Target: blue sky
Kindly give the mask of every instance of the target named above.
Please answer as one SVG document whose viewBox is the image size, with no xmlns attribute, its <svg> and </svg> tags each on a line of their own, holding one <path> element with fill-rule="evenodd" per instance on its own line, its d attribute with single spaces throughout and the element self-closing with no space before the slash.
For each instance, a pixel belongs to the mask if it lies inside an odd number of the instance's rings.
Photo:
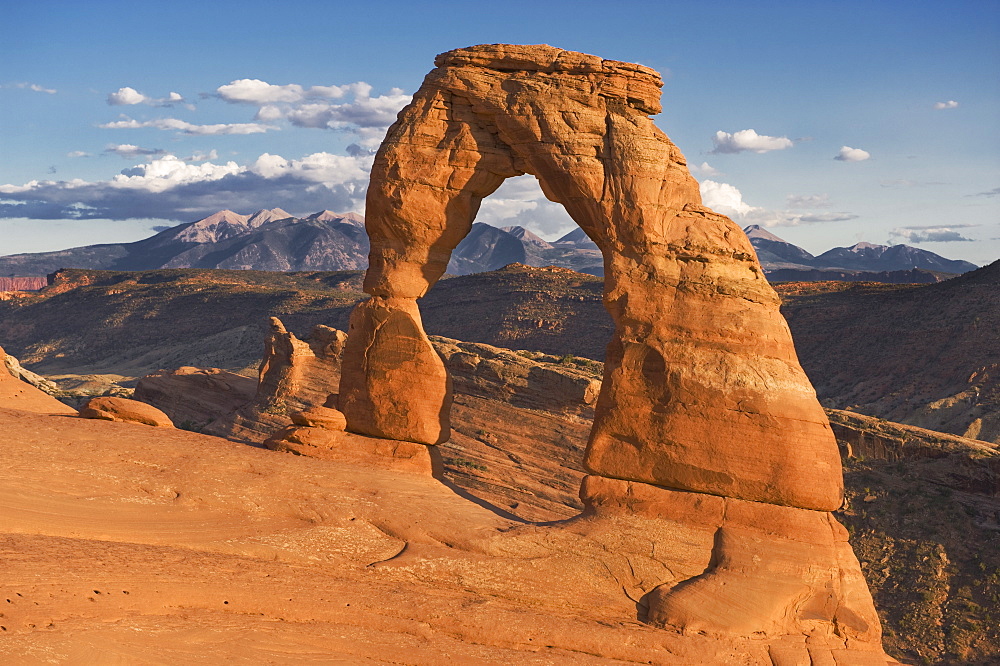
<svg viewBox="0 0 1000 666">
<path fill-rule="evenodd" d="M 675 2 L 226 2 L 35 2 L 6 4 L 0 63 L 0 254 L 58 249 L 90 243 L 138 240 L 159 227 L 190 221 L 226 207 L 242 213 L 278 206 L 294 214 L 362 209 L 371 150 L 442 51 L 478 43 L 542 43 L 650 66 L 664 73 L 663 112 L 655 120 L 685 153 L 708 204 L 744 225 L 756 223 L 815 253 L 856 242 L 906 243 L 983 265 L 1000 257 L 1000 7 L 996 0 L 967 2 Z M 509 182 L 485 203 L 479 219 L 498 225 L 523 224 L 551 239 L 571 229 L 572 222 L 527 177 Z"/>
</svg>

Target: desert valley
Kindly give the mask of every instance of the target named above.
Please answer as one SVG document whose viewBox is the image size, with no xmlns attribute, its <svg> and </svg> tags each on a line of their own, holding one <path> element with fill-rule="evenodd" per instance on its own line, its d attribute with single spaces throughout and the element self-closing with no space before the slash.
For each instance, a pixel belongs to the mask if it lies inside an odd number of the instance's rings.
<svg viewBox="0 0 1000 666">
<path fill-rule="evenodd" d="M 242 214 L 226 210 L 134 242 L 0 256 L 0 422 L 5 461 L 0 493 L 4 572 L 0 580 L 0 662 L 15 664 L 495 664 L 992 664 L 1000 655 L 1000 261 L 981 267 L 908 246 L 859 243 L 814 255 L 757 225 L 742 228 L 704 205 L 684 155 L 648 118 L 660 111 L 660 76 L 651 68 L 543 46 L 485 45 L 444 52 L 374 157 L 366 215 L 325 211 L 299 218 L 277 208 Z M 520 226 L 473 223 L 478 206 L 504 179 L 532 173 L 581 227 L 551 242 Z"/>
</svg>

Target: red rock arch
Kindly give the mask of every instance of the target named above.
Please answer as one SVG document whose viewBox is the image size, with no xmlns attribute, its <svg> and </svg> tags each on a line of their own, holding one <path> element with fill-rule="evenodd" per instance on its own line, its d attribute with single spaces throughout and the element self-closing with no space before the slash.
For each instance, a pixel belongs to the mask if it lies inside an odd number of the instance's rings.
<svg viewBox="0 0 1000 666">
<path fill-rule="evenodd" d="M 352 432 L 431 444 L 447 440 L 450 391 L 447 373 L 423 332 L 417 300 L 442 276 L 454 248 L 468 232 L 482 200 L 507 178 L 528 173 L 536 175 L 547 198 L 560 203 L 602 250 L 605 263 L 605 304 L 617 325 L 607 353 L 604 381 L 585 462 L 589 472 L 603 477 L 759 502 L 828 511 L 841 505 L 842 487 L 839 456 L 828 422 L 799 363 L 776 296 L 764 278 L 751 245 L 736 224 L 701 205 L 699 190 L 680 151 L 648 116 L 660 112 L 660 77 L 650 68 L 542 46 L 483 45 L 444 53 L 390 130 L 375 158 L 365 212 L 372 250 L 364 288 L 372 297 L 354 310 L 344 359 L 339 403 Z"/>
</svg>

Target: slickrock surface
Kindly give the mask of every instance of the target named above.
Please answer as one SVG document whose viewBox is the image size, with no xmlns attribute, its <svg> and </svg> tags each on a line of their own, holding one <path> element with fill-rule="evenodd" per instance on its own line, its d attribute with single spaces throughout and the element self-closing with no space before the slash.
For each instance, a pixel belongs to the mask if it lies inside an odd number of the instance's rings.
<svg viewBox="0 0 1000 666">
<path fill-rule="evenodd" d="M 0 535 L 4 556 L 0 653 L 3 663 L 168 663 L 203 664 L 455 663 L 580 664 L 600 663 L 721 664 L 769 663 L 784 650 L 800 659 L 811 651 L 817 660 L 842 656 L 837 638 L 760 638 L 690 635 L 654 628 L 638 620 L 643 595 L 656 580 L 688 578 L 707 565 L 714 528 L 624 514 L 583 517 L 558 526 L 525 525 L 502 517 L 458 495 L 424 471 L 381 468 L 266 451 L 191 432 L 162 429 L 153 438 L 145 425 L 45 416 L 0 407 L 0 441 L 5 441 L 5 463 L 0 469 Z M 837 663 L 884 664 L 876 653 L 854 652 Z"/>
<path fill-rule="evenodd" d="M 79 414 L 83 418 L 143 424 L 156 427 L 172 428 L 173 424 L 169 417 L 160 410 L 146 403 L 131 399 L 107 396 L 101 396 L 92 399 L 80 409 Z"/>
<path fill-rule="evenodd" d="M 455 382 L 452 438 L 442 445 L 443 472 L 448 480 L 508 514 L 525 520 L 542 521 L 572 517 L 583 508 L 577 494 L 583 476 L 582 461 L 599 385 L 600 364 L 528 352 L 517 353 L 496 347 L 436 337 L 432 339 Z M 316 339 L 299 340 L 277 320 L 266 340 L 261 385 L 248 378 L 216 369 L 185 368 L 146 376 L 139 381 L 134 396 L 164 410 L 179 427 L 258 444 L 271 438 L 273 448 L 329 458 L 348 441 L 360 441 L 308 425 L 309 415 L 338 411 L 323 407 L 335 397 L 340 374 L 339 358 L 331 354 L 320 361 L 308 350 L 323 348 Z M 273 389 L 264 389 L 274 375 L 299 378 Z M 267 395 L 266 410 L 255 399 Z M 329 331 L 320 331 L 319 340 L 330 336 Z M 275 353 L 279 348 L 299 353 Z"/>
<path fill-rule="evenodd" d="M 588 468 L 596 474 L 675 488 L 828 511 L 840 505 L 842 492 L 836 445 L 814 393 L 798 363 L 788 330 L 745 234 L 726 218 L 702 207 L 697 182 L 689 175 L 683 155 L 647 116 L 659 112 L 659 75 L 647 68 L 543 46 L 485 45 L 444 53 L 386 137 L 375 159 L 367 201 L 366 224 L 372 247 L 364 288 L 373 298 L 354 311 L 341 387 L 341 404 L 351 431 L 431 443 L 447 439 L 447 380 L 423 331 L 416 302 L 444 272 L 451 251 L 468 232 L 479 203 L 509 177 L 532 172 L 550 199 L 560 202 L 605 254 L 605 304 L 616 324 L 587 460 Z"/>
</svg>

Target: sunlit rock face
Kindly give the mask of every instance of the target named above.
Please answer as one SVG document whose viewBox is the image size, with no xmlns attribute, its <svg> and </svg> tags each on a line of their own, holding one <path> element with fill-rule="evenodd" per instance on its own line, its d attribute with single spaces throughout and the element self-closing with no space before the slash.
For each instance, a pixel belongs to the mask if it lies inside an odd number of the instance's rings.
<svg viewBox="0 0 1000 666">
<path fill-rule="evenodd" d="M 595 474 L 673 488 L 819 510 L 834 510 L 841 502 L 840 464 L 834 439 L 811 386 L 798 363 L 788 330 L 747 238 L 730 220 L 701 206 L 700 193 L 681 153 L 647 116 L 660 111 L 660 77 L 650 68 L 542 46 L 484 45 L 443 54 L 380 148 L 373 169 L 367 204 L 367 225 L 372 247 L 365 288 L 374 298 L 355 312 L 340 398 L 351 430 L 379 436 L 433 443 L 447 439 L 447 376 L 425 337 L 415 303 L 444 272 L 452 251 L 470 230 L 478 205 L 507 178 L 525 173 L 535 174 L 548 198 L 561 203 L 604 253 L 606 269 L 605 302 L 616 323 L 586 466 Z"/>
<path fill-rule="evenodd" d="M 387 135 L 375 158 L 365 212 L 371 251 L 364 287 L 372 297 L 353 312 L 342 368 L 339 401 L 349 432 L 432 445 L 448 440 L 451 393 L 448 372 L 423 330 L 417 302 L 443 274 L 455 247 L 468 233 L 482 201 L 510 177 L 532 173 L 548 198 L 561 204 L 604 254 L 605 304 L 615 323 L 585 462 L 589 473 L 580 492 L 589 517 L 614 522 L 621 516 L 640 516 L 698 531 L 701 545 L 685 562 L 692 575 L 651 585 L 642 600 L 648 622 L 689 632 L 751 636 L 808 635 L 826 651 L 861 642 L 879 660 L 880 624 L 843 528 L 828 513 L 841 505 L 843 486 L 839 455 L 829 424 L 797 359 L 790 334 L 748 238 L 731 220 L 701 205 L 699 190 L 680 151 L 648 117 L 660 111 L 660 76 L 649 68 L 544 46 L 484 45 L 444 53 Z M 812 655 L 797 641 L 788 656 L 796 663 Z"/>
</svg>

